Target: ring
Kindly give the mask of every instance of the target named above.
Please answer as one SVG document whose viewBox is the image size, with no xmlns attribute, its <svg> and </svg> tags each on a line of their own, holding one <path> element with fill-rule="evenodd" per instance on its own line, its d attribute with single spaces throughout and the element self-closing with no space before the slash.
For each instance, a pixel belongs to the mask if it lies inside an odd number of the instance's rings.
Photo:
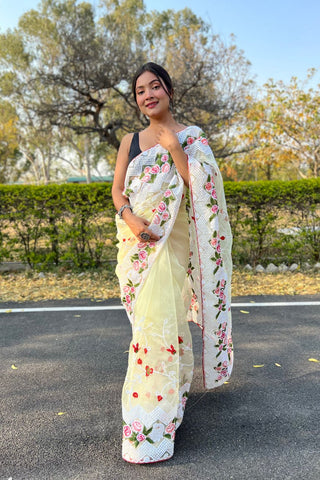
<svg viewBox="0 0 320 480">
<path fill-rule="evenodd" d="M 140 237 L 142 240 L 149 241 L 151 237 L 150 236 L 147 232 L 142 232 L 140 235 Z"/>
</svg>

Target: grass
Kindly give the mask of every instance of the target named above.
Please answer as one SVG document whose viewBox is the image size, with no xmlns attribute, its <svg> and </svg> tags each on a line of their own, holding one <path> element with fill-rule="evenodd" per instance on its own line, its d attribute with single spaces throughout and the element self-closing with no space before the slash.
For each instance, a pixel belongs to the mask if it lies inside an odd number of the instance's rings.
<svg viewBox="0 0 320 480">
<path fill-rule="evenodd" d="M 17 302 L 87 298 L 98 301 L 106 299 L 119 297 L 118 279 L 114 273 L 104 269 L 81 273 L 67 272 L 62 269 L 54 273 L 50 272 L 44 274 L 44 278 L 39 277 L 39 273 L 33 271 L 4 273 L 0 275 L 0 302 L 13 301 Z M 307 295 L 320 293 L 320 273 L 308 272 L 273 274 L 256 274 L 235 270 L 233 276 L 232 292 L 233 296 L 252 295 Z"/>
</svg>

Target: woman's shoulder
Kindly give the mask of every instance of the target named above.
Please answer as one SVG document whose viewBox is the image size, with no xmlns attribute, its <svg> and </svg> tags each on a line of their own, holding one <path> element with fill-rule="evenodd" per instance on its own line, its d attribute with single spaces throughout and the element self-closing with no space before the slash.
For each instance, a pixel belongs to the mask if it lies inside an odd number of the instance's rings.
<svg viewBox="0 0 320 480">
<path fill-rule="evenodd" d="M 199 126 L 195 125 L 188 125 L 190 126 L 185 126 L 183 130 L 181 131 L 183 132 L 187 135 L 195 136 L 199 136 L 203 131 Z"/>
</svg>

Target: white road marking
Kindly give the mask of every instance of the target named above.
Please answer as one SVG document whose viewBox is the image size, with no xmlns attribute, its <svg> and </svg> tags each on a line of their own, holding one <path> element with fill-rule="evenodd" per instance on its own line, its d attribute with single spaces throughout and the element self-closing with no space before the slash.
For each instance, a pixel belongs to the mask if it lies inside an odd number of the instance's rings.
<svg viewBox="0 0 320 480">
<path fill-rule="evenodd" d="M 0 309 L 0 313 L 17 313 L 48 312 L 71 311 L 103 311 L 122 310 L 125 308 L 121 305 L 106 305 L 104 306 L 75 306 L 53 307 L 43 307 L 21 308 L 10 308 Z M 320 306 L 320 301 L 303 301 L 299 302 L 271 302 L 239 303 L 232 303 L 232 308 L 243 307 L 249 308 L 262 307 L 277 307 L 300 306 Z"/>
</svg>

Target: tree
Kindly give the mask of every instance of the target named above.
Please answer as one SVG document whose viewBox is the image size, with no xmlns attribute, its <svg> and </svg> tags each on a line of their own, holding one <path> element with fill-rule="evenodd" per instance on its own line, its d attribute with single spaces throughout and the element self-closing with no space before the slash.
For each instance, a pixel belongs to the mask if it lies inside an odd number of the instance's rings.
<svg viewBox="0 0 320 480">
<path fill-rule="evenodd" d="M 15 167 L 20 156 L 19 147 L 19 142 L 17 124 L 18 119 L 14 110 L 8 102 L 1 102 L 0 105 L 0 183 L 4 183 L 18 180 L 21 173 L 21 168 L 15 170 Z"/>
<path fill-rule="evenodd" d="M 248 76 L 249 64 L 233 42 L 228 46 L 217 36 L 213 35 L 208 26 L 190 10 L 158 12 L 147 14 L 143 0 L 103 0 L 95 13 L 91 4 L 74 0 L 42 0 L 38 9 L 29 11 L 20 18 L 18 29 L 0 36 L 0 62 L 3 71 L 0 81 L 0 90 L 20 107 L 19 118 L 26 117 L 27 110 L 40 127 L 49 128 L 47 122 L 59 128 L 67 128 L 78 134 L 88 134 L 96 136 L 114 150 L 110 157 L 113 162 L 122 135 L 126 132 L 133 131 L 147 124 L 146 119 L 140 115 L 133 100 L 128 80 L 139 64 L 152 59 L 164 65 L 172 74 L 175 85 L 175 106 L 177 120 L 188 124 L 193 123 L 202 126 L 210 138 L 216 156 L 222 158 L 238 150 L 232 136 L 232 118 L 245 108 L 247 95 L 252 83 Z"/>
<path fill-rule="evenodd" d="M 265 84 L 260 99 L 249 101 L 245 112 L 246 128 L 242 133 L 241 138 L 248 146 L 248 151 L 241 156 L 237 157 L 237 161 L 246 165 L 250 165 L 256 176 L 262 173 L 262 177 L 269 179 L 278 178 L 282 175 L 286 179 L 316 177 L 320 176 L 320 89 L 306 88 L 307 83 L 317 71 L 311 70 L 305 82 L 299 82 L 297 78 L 293 77 L 287 86 L 282 81 L 276 82 L 271 80 Z"/>
</svg>

